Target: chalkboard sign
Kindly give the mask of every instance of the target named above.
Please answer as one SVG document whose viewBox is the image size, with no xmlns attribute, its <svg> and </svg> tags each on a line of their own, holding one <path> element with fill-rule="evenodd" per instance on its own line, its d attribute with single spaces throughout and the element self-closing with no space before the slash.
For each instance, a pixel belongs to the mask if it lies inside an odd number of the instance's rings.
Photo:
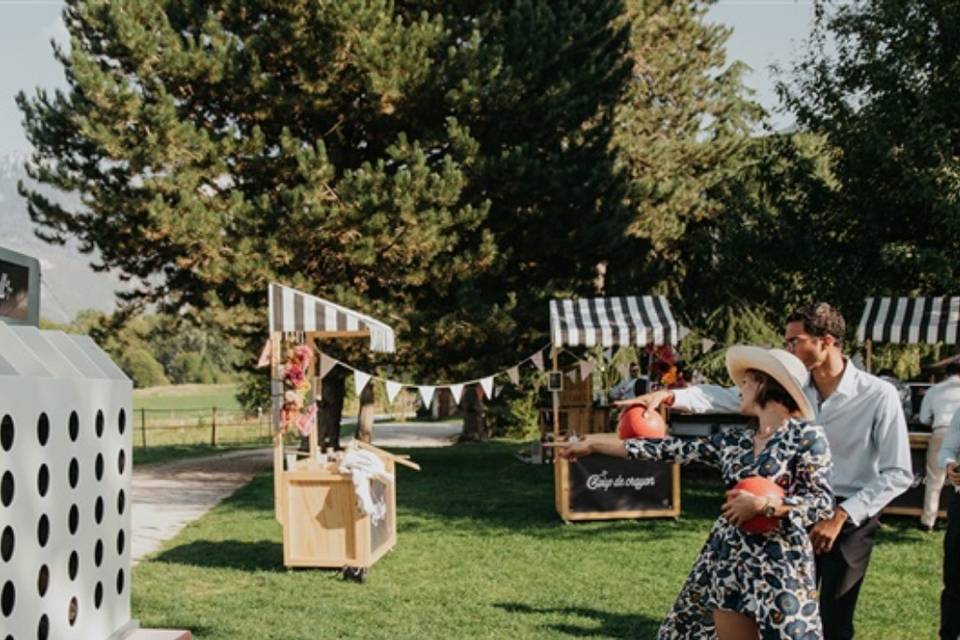
<svg viewBox="0 0 960 640">
<path fill-rule="evenodd" d="M 674 473 L 672 463 L 630 460 L 601 455 L 590 455 L 569 464 L 569 508 L 572 513 L 665 510 L 672 509 Z"/>
<path fill-rule="evenodd" d="M 39 262 L 35 259 L 0 247 L 0 321 L 10 324 L 39 326 L 39 301 L 40 279 Z"/>
</svg>

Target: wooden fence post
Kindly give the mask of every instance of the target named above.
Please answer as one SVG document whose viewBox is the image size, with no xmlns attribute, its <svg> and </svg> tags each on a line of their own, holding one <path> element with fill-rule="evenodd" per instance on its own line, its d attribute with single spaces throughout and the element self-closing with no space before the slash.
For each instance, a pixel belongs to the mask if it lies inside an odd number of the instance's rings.
<svg viewBox="0 0 960 640">
<path fill-rule="evenodd" d="M 147 446 L 146 429 L 145 408 L 141 408 L 141 445 L 144 450 Z"/>
<path fill-rule="evenodd" d="M 216 448 L 216 439 L 217 417 L 217 409 L 215 405 L 212 410 L 212 417 L 211 440 L 211 446 Z"/>
</svg>

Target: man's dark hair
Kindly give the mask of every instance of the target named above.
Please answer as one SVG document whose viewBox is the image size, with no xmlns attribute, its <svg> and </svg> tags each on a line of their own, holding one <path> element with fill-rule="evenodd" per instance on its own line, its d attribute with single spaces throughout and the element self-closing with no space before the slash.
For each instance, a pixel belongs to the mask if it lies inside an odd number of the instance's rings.
<svg viewBox="0 0 960 640">
<path fill-rule="evenodd" d="M 948 376 L 956 375 L 960 375 L 960 361 L 955 360 L 948 363 L 945 367 L 945 374 Z"/>
<path fill-rule="evenodd" d="M 817 302 L 799 307 L 787 317 L 787 323 L 796 322 L 803 322 L 806 333 L 817 337 L 832 336 L 838 343 L 842 343 L 846 329 L 845 321 L 841 313 L 833 306 L 825 302 Z"/>
<path fill-rule="evenodd" d="M 795 412 L 799 410 L 799 405 L 792 395 L 773 377 L 762 371 L 754 369 L 749 369 L 745 372 L 757 381 L 758 385 L 755 401 L 761 408 L 765 407 L 768 402 L 778 402 L 791 412 Z"/>
</svg>

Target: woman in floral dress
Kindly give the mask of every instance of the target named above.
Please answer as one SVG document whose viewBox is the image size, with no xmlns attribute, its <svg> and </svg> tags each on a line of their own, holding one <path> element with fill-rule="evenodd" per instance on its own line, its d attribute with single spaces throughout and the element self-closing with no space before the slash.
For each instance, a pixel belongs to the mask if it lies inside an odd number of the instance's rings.
<svg viewBox="0 0 960 640">
<path fill-rule="evenodd" d="M 741 412 L 756 418 L 754 426 L 696 439 L 667 438 L 618 441 L 590 440 L 558 444 L 558 454 L 570 460 L 593 453 L 685 463 L 696 461 L 719 468 L 728 489 L 722 511 L 686 582 L 657 636 L 661 640 L 677 638 L 735 640 L 747 638 L 814 640 L 822 637 L 816 588 L 813 551 L 806 529 L 831 514 L 834 500 L 827 480 L 831 465 L 828 444 L 821 427 L 804 422 L 815 414 L 803 391 L 808 373 L 800 361 L 785 351 L 735 345 L 727 353 L 727 369 L 741 391 Z M 772 480 L 784 490 L 784 498 L 762 497 L 731 489 L 742 479 L 756 475 Z M 739 526 L 759 514 L 779 518 L 779 526 L 767 533 L 745 533 Z"/>
</svg>

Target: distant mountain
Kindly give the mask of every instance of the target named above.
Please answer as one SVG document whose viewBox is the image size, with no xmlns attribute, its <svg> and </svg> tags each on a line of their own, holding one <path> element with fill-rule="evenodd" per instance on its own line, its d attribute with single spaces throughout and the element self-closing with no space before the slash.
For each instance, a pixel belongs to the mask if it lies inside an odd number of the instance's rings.
<svg viewBox="0 0 960 640">
<path fill-rule="evenodd" d="M 34 235 L 34 223 L 30 220 L 25 201 L 17 192 L 17 181 L 27 178 L 23 167 L 28 158 L 27 154 L 0 155 L 0 246 L 38 258 L 41 263 L 42 290 L 41 295 L 41 316 L 52 321 L 61 322 L 70 321 L 81 309 L 96 309 L 109 312 L 115 308 L 116 300 L 114 292 L 128 287 L 114 275 L 94 272 L 89 265 L 96 257 L 80 253 L 74 242 L 63 246 L 47 244 Z"/>
</svg>

